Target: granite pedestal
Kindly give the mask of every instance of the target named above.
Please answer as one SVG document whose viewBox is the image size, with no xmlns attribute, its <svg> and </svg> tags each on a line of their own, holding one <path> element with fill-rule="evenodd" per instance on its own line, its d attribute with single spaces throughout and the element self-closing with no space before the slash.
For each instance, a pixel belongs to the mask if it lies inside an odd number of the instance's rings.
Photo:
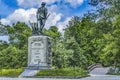
<svg viewBox="0 0 120 80">
<path fill-rule="evenodd" d="M 50 69 L 52 65 L 52 59 L 51 61 L 52 56 L 51 45 L 51 40 L 48 36 L 44 36 L 43 35 L 39 36 L 31 36 L 28 40 L 28 67 L 26 68 L 31 69 L 35 69 L 33 70 L 40 69 L 40 70 L 43 69 Z"/>
</svg>

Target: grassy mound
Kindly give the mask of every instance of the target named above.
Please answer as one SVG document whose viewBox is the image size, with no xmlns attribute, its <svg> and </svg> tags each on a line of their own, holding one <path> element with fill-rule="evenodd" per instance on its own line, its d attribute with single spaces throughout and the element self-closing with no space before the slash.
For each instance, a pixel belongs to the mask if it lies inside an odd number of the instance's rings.
<svg viewBox="0 0 120 80">
<path fill-rule="evenodd" d="M 77 68 L 79 67 L 75 68 L 71 67 L 72 68 L 65 68 L 59 69 L 45 70 L 40 71 L 36 76 L 69 76 L 67 77 L 72 76 L 84 77 L 88 75 L 88 72 L 85 70 L 81 68 Z"/>
</svg>

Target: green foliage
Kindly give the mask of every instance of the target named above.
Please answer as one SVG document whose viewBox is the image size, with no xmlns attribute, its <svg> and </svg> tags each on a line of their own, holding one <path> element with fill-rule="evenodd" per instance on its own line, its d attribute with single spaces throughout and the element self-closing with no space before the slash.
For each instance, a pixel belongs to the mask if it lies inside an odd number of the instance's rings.
<svg viewBox="0 0 120 80">
<path fill-rule="evenodd" d="M 15 25 L 7 27 L 9 39 L 9 42 L 8 43 L 6 42 L 1 41 L 0 44 L 0 68 L 18 68 L 27 66 L 27 52 L 28 54 L 27 50 L 28 51 L 27 47 L 28 43 L 28 38 L 32 33 L 30 27 L 28 27 L 25 23 L 21 23 L 19 22 L 15 24 Z"/>
<path fill-rule="evenodd" d="M 5 41 L 0 40 L 0 51 L 8 47 L 10 45 Z"/>
<path fill-rule="evenodd" d="M 71 55 L 69 52 L 68 58 L 68 62 L 69 60 L 68 65 L 69 66 L 77 66 L 82 67 L 82 65 L 85 69 L 86 65 L 86 61 L 87 63 L 86 59 L 85 55 L 84 57 L 82 50 L 83 51 L 79 46 L 79 44 L 75 41 L 74 37 L 72 37 L 66 42 L 69 44 L 66 44 L 67 49 L 73 50 L 72 51 Z"/>
<path fill-rule="evenodd" d="M 105 41 L 107 41 L 106 45 L 105 46 L 102 50 L 104 53 L 101 57 L 104 61 L 102 62 L 105 62 L 105 65 L 110 65 L 115 63 L 115 62 L 119 63 L 120 62 L 119 58 L 120 54 L 119 56 L 120 49 L 120 45 L 119 47 L 120 41 L 119 43 L 120 37 L 120 31 L 119 24 L 120 22 L 118 21 L 120 18 L 120 17 L 118 14 L 116 17 L 115 15 L 115 20 L 114 20 L 112 25 L 114 26 L 112 26 L 113 30 L 112 28 L 111 33 L 103 34 Z"/>
<path fill-rule="evenodd" d="M 97 49 L 96 40 L 98 35 L 96 34 L 97 30 L 95 26 L 96 26 L 96 23 L 90 20 L 89 17 L 85 17 L 80 20 L 82 21 L 80 21 L 76 24 L 71 26 L 69 23 L 69 26 L 66 28 L 65 33 L 65 38 L 70 39 L 72 36 L 75 40 L 74 41 L 75 43 L 74 44 L 72 43 L 69 44 L 68 47 L 73 45 L 74 46 L 70 48 L 73 49 L 75 53 L 73 54 L 76 55 L 78 57 L 79 54 L 79 59 L 76 59 L 81 62 L 76 64 L 81 65 L 79 64 L 82 63 L 82 64 L 84 67 L 89 65 L 96 61 L 98 61 L 98 58 L 96 58 L 98 55 L 99 54 L 93 54 L 97 51 L 96 47 Z M 94 61 L 91 59 L 92 57 L 94 60 Z M 96 56 L 95 59 L 93 56 Z M 83 65 L 83 63 L 85 64 L 87 65 Z M 78 52 L 75 52 L 76 51 Z"/>
<path fill-rule="evenodd" d="M 39 72 L 36 76 L 73 76 L 71 77 L 77 76 L 81 77 L 89 75 L 87 74 L 89 73 L 85 70 L 81 68 L 77 67 L 73 68 L 75 67 L 69 67 L 65 68 L 57 69 L 47 70 L 43 70 Z"/>
<path fill-rule="evenodd" d="M 120 17 L 120 6 L 119 8 L 120 4 L 120 1 L 118 0 L 100 0 L 100 5 L 102 5 L 98 7 L 96 11 L 96 14 L 94 11 L 94 15 L 97 15 L 98 19 L 95 20 L 97 20 L 96 24 L 97 22 L 96 28 L 97 26 L 98 36 L 97 41 L 101 41 L 100 42 L 98 46 L 100 48 L 96 51 L 99 53 L 99 61 L 105 66 L 112 66 L 110 65 L 118 66 L 120 67 L 119 65 L 120 59 L 119 60 L 120 54 L 119 56 L 120 48 L 119 46 L 120 42 L 119 44 L 120 34 L 119 36 L 120 32 L 120 25 L 119 27 L 120 21 L 119 23 Z"/>
<path fill-rule="evenodd" d="M 23 45 L 27 45 L 28 39 L 28 37 L 32 35 L 32 31 L 31 31 L 30 27 L 28 27 L 25 23 L 21 23 L 19 22 L 17 23 L 11 27 L 8 27 L 9 40 L 11 44 L 20 49 L 21 49 L 25 46 Z"/>
<path fill-rule="evenodd" d="M 52 49 L 53 61 L 53 65 L 57 67 L 60 67 L 58 59 L 58 55 L 59 56 L 57 52 L 57 45 L 60 39 L 61 35 L 61 33 L 59 32 L 57 27 L 55 26 L 51 26 L 47 31 L 45 28 L 44 33 L 50 37 L 51 37 L 52 41 Z"/>
<path fill-rule="evenodd" d="M 15 68 L 22 67 L 26 66 L 27 62 L 27 53 L 24 53 L 27 51 L 23 50 L 20 50 L 15 47 L 11 46 L 9 46 L 9 47 L 1 51 L 0 56 L 1 54 L 0 60 L 0 64 L 1 62 L 0 68 L 4 68 L 2 67 L 7 68 Z"/>
</svg>

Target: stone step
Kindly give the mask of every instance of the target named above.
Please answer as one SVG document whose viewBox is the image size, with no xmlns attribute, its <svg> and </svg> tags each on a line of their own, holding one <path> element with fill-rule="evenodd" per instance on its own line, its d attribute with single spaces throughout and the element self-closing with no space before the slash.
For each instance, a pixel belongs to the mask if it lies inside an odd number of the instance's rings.
<svg viewBox="0 0 120 80">
<path fill-rule="evenodd" d="M 25 69 L 24 72 L 23 71 L 19 77 L 21 78 L 24 77 L 29 77 L 34 76 L 41 70 L 35 70 Z"/>
</svg>

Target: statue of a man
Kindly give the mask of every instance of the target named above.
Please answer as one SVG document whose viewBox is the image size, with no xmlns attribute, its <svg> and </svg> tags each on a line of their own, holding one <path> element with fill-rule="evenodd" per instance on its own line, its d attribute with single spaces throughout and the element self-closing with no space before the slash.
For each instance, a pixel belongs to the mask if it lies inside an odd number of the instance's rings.
<svg viewBox="0 0 120 80">
<path fill-rule="evenodd" d="M 37 21 L 39 29 L 38 32 L 39 30 L 41 34 L 42 32 L 42 30 L 45 25 L 45 24 L 47 17 L 47 12 L 48 14 L 47 9 L 45 6 L 46 3 L 44 2 L 43 1 L 40 8 L 38 8 L 37 13 Z"/>
</svg>

